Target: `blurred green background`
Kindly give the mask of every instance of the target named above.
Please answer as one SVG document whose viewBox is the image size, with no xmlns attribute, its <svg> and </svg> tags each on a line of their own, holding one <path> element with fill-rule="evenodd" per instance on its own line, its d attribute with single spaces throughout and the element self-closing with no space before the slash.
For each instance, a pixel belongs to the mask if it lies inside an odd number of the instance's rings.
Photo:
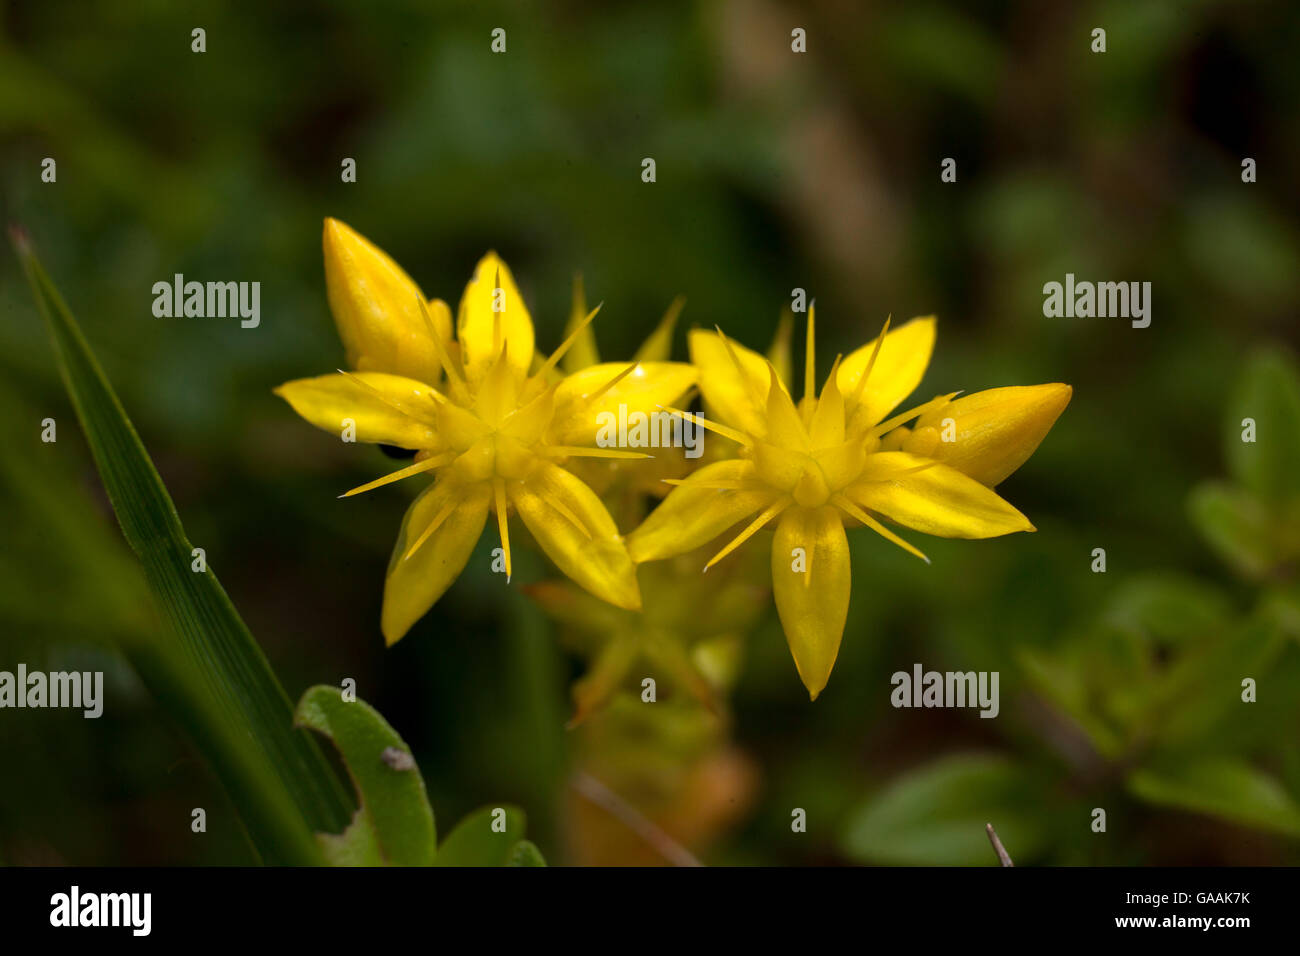
<svg viewBox="0 0 1300 956">
<path fill-rule="evenodd" d="M 1300 262 L 1300 7 L 1290 3 L 860 4 L 726 0 L 697 4 L 290 2 L 0 3 L 0 215 L 28 230 L 135 422 L 185 520 L 294 699 L 306 686 L 351 678 L 414 748 L 441 824 L 493 800 L 526 807 L 530 834 L 552 862 L 641 862 L 636 838 L 592 823 L 568 780 L 603 732 L 616 735 L 607 752 L 694 744 L 659 740 L 618 709 L 568 733 L 568 683 L 582 671 L 536 607 L 489 572 L 492 530 L 449 595 L 391 651 L 377 630 L 385 564 L 413 485 L 338 502 L 337 494 L 390 468 L 382 453 L 311 430 L 270 392 L 282 380 L 332 371 L 344 361 L 325 298 L 319 238 L 323 216 L 340 217 L 395 257 L 427 293 L 455 302 L 479 255 L 495 247 L 509 263 L 531 305 L 543 349 L 560 343 L 574 271 L 582 271 L 606 357 L 628 358 L 677 293 L 688 299 L 683 319 L 764 349 L 795 286 L 817 297 L 821 365 L 874 337 L 886 315 L 939 314 L 939 344 L 920 394 L 1055 381 L 1072 383 L 1075 399 L 1035 456 L 1000 489 L 1040 531 L 986 542 L 924 540 L 930 568 L 865 532 L 851 536 L 855 590 L 840 658 L 825 694 L 809 704 L 770 606 L 751 635 L 732 696 L 730 763 L 679 790 L 672 832 L 710 864 L 995 863 L 982 828 L 991 819 L 1018 863 L 1300 863 L 1300 657 L 1296 587 L 1298 458 L 1282 456 L 1268 476 L 1230 456 L 1244 415 L 1259 418 L 1261 447 L 1300 441 L 1295 379 Z M 124 632 L 154 626 L 141 582 L 108 508 L 16 259 L 0 255 L 0 393 L 5 514 L 0 586 L 0 667 L 105 669 L 109 699 L 97 722 L 68 711 L 0 711 L 0 859 L 9 863 L 238 863 L 252 859 L 217 780 L 111 647 Z M 891 709 L 889 675 L 919 662 L 931 670 L 1000 670 L 1003 713 Z M 1065 276 L 1153 283 L 1152 322 L 1043 318 L 1042 285 Z M 153 317 L 153 282 L 186 279 L 261 281 L 261 324 Z M 515 573 L 523 584 L 549 576 L 536 556 Z M 190 833 L 190 808 L 208 808 L 208 834 Z M 1239 702 L 1242 677 L 1259 680 L 1258 703 Z M 58 420 L 58 443 L 39 441 L 44 417 Z M 1090 53 L 1092 28 L 1107 29 L 1107 53 Z M 1241 182 L 1242 158 L 1258 161 L 1258 183 Z M 490 52 L 492 28 L 507 30 L 507 53 Z M 790 51 L 793 28 L 807 30 L 807 54 Z M 944 157 L 957 159 L 957 182 L 939 181 Z M 206 29 L 207 53 L 191 53 L 192 28 Z M 1092 833 L 1092 808 L 1107 809 L 1107 833 Z M 791 832 L 792 808 L 807 810 L 807 833 Z M 357 182 L 339 181 L 343 158 L 357 160 Z M 657 183 L 641 182 L 642 158 L 656 159 Z M 57 160 L 57 183 L 40 181 L 43 158 Z M 1090 571 L 1096 547 L 1107 549 L 1107 573 Z"/>
</svg>

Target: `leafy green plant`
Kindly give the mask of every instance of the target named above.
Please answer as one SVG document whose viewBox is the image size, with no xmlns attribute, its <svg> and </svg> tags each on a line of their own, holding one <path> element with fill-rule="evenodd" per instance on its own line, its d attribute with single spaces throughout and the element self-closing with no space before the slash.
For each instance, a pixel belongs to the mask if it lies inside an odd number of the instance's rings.
<svg viewBox="0 0 1300 956">
<path fill-rule="evenodd" d="M 485 807 L 463 820 L 438 848 L 435 821 L 421 774 L 406 744 L 381 715 L 363 700 L 346 700 L 338 688 L 320 685 L 308 689 L 295 711 L 295 724 L 325 734 L 338 748 L 358 793 L 359 807 L 343 834 L 316 834 L 326 859 L 334 865 L 483 866 L 524 866 L 545 865 L 535 845 L 521 838 L 525 827 L 524 812 L 514 807 Z"/>
<path fill-rule="evenodd" d="M 851 813 L 841 842 L 845 853 L 862 862 L 916 864 L 996 864 L 981 829 L 992 820 L 1017 862 L 1082 862 L 1091 859 L 1090 814 L 1101 807 L 1131 854 L 1139 854 L 1142 806 L 1195 813 L 1269 834 L 1300 840 L 1295 741 L 1277 739 L 1277 728 L 1295 725 L 1294 656 L 1287 648 L 1299 633 L 1295 585 L 1300 507 L 1300 381 L 1293 362 L 1281 352 L 1268 351 L 1248 363 L 1229 409 L 1226 450 L 1233 482 L 1204 484 L 1190 495 L 1189 514 L 1211 548 L 1258 588 L 1253 606 L 1241 611 L 1231 595 L 1204 580 L 1170 572 L 1135 575 L 1118 586 L 1101 611 L 1048 648 L 1024 648 L 1017 654 L 1018 680 L 1033 690 L 1047 713 L 1034 723 L 1039 742 L 1019 740 L 1014 756 L 951 754 L 909 771 L 866 799 Z"/>
<path fill-rule="evenodd" d="M 66 304 L 21 232 L 12 232 L 13 242 L 58 357 L 60 372 L 126 540 L 140 563 L 164 626 L 123 633 L 121 647 L 151 691 L 203 751 L 232 798 L 257 853 L 266 863 L 432 863 L 435 830 L 418 770 L 390 779 L 378 777 L 364 759 L 371 745 L 383 743 L 410 758 L 404 744 L 376 712 L 360 701 L 344 712 L 329 705 L 327 687 L 308 691 L 296 713 L 261 649 L 207 563 L 187 537 L 175 507 L 137 433 Z M 541 854 L 522 840 L 523 814 L 504 808 L 507 845 L 484 844 L 473 827 L 458 836 L 465 823 L 448 837 L 441 862 L 537 864 Z M 327 733 L 341 749 L 363 800 L 349 827 L 349 795 L 307 728 Z"/>
</svg>

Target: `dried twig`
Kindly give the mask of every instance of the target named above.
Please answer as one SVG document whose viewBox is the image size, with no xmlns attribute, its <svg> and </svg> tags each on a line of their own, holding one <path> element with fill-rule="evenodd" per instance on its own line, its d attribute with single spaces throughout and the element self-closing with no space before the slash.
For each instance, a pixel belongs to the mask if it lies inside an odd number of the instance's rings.
<svg viewBox="0 0 1300 956">
<path fill-rule="evenodd" d="M 577 792 L 625 824 L 668 861 L 677 866 L 699 867 L 704 865 L 685 848 L 596 778 L 584 772 L 578 772 L 573 776 L 572 785 Z"/>
<path fill-rule="evenodd" d="M 989 839 L 1003 867 L 1012 867 L 1014 864 L 998 836 L 992 824 L 986 824 L 986 831 Z"/>
</svg>

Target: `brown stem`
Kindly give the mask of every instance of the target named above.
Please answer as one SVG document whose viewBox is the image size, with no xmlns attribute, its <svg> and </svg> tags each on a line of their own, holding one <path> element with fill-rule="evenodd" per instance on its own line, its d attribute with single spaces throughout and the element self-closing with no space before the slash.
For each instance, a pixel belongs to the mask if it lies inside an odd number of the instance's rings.
<svg viewBox="0 0 1300 956">
<path fill-rule="evenodd" d="M 1015 866 L 1013 862 L 1002 843 L 991 823 L 986 824 L 986 832 L 993 847 L 1003 867 L 1010 867 Z"/>
</svg>

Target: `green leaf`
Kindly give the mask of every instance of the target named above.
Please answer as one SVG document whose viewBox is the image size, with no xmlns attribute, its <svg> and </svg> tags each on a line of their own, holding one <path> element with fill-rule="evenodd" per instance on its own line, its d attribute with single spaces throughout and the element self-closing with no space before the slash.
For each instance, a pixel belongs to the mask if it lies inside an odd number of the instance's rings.
<svg viewBox="0 0 1300 956">
<path fill-rule="evenodd" d="M 1226 448 L 1231 474 L 1243 486 L 1267 502 L 1274 502 L 1300 496 L 1300 382 L 1293 358 L 1277 349 L 1258 353 L 1247 364 L 1230 405 L 1232 412 L 1226 424 Z M 1255 421 L 1255 441 L 1242 442 L 1243 418 Z"/>
<path fill-rule="evenodd" d="M 266 862 L 319 863 L 322 857 L 311 833 L 342 828 L 350 810 L 346 791 L 309 733 L 292 728 L 292 706 L 262 652 L 212 571 L 192 571 L 193 551 L 174 506 L 137 433 L 67 307 L 22 235 L 14 232 L 14 244 L 55 347 L 62 377 L 126 540 L 139 559 L 165 624 L 162 638 L 129 646 L 127 652 L 152 690 L 193 737 L 216 770 L 230 794 L 253 841 Z"/>
<path fill-rule="evenodd" d="M 531 841 L 521 840 L 513 846 L 509 852 L 505 865 L 509 867 L 545 867 L 546 863 L 538 848 Z"/>
<path fill-rule="evenodd" d="M 1185 643 L 1211 636 L 1227 621 L 1231 612 L 1231 604 L 1224 595 L 1206 582 L 1170 574 L 1145 576 L 1122 584 L 1116 595 L 1107 604 L 1105 618 L 1112 625 L 1145 638 L 1174 643 Z"/>
<path fill-rule="evenodd" d="M 1189 513 L 1193 524 L 1222 559 L 1247 577 L 1258 578 L 1264 576 L 1279 561 L 1274 536 L 1276 528 L 1275 519 L 1257 498 L 1242 490 L 1215 483 L 1207 483 L 1193 490 L 1188 502 Z"/>
<path fill-rule="evenodd" d="M 992 822 L 1014 861 L 1029 860 L 1041 850 L 1045 841 L 1044 808 L 1045 784 L 1039 777 L 1000 757 L 985 755 L 959 755 L 942 758 L 898 778 L 852 813 L 842 841 L 844 852 L 859 862 L 892 865 L 999 865 L 986 834 L 985 825 Z"/>
<path fill-rule="evenodd" d="M 1146 802 L 1205 814 L 1250 827 L 1300 838 L 1300 807 L 1275 779 L 1234 758 L 1214 757 L 1165 768 L 1136 771 L 1128 777 L 1128 787 L 1133 794 Z"/>
<path fill-rule="evenodd" d="M 483 807 L 463 819 L 451 832 L 438 850 L 434 865 L 447 866 L 497 867 L 510 864 L 524 835 L 526 818 L 523 811 L 513 806 Z"/>
<path fill-rule="evenodd" d="M 347 830 L 342 835 L 320 834 L 327 858 L 336 865 L 390 865 L 424 866 L 432 864 L 436 851 L 436 825 L 421 775 L 404 741 L 376 710 L 362 700 L 345 701 L 339 688 L 320 685 L 310 688 L 301 699 L 295 713 L 295 724 L 318 731 L 331 739 L 338 748 L 357 791 L 360 805 Z"/>
</svg>

